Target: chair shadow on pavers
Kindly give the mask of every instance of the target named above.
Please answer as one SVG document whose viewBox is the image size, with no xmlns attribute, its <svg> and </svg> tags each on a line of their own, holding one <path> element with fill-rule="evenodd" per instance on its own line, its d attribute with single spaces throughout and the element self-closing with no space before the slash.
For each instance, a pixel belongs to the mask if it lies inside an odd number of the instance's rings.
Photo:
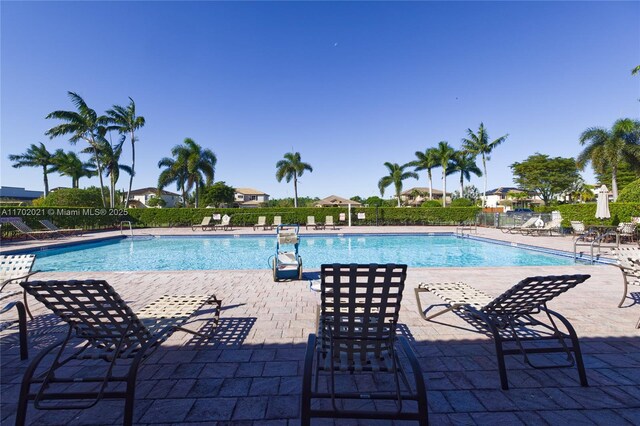
<svg viewBox="0 0 640 426">
<path fill-rule="evenodd" d="M 190 327 L 197 324 L 192 320 L 196 312 L 200 312 L 205 305 L 214 306 L 212 324 L 218 325 L 221 303 L 214 295 L 163 296 L 146 306 L 136 314 L 110 285 L 105 280 L 36 281 L 21 283 L 26 292 L 42 303 L 68 325 L 64 338 L 50 345 L 36 356 L 26 369 L 21 385 L 15 423 L 23 426 L 26 422 L 28 402 L 32 402 L 35 410 L 84 410 L 95 406 L 101 401 L 107 399 L 124 399 L 123 425 L 132 425 L 136 385 L 139 365 L 176 331 L 182 331 L 202 337 L 212 338 L 216 330 L 214 325 L 207 329 L 206 334 Z"/>
<path fill-rule="evenodd" d="M 215 339 L 209 339 L 195 335 L 184 344 L 184 347 L 189 349 L 206 348 L 208 349 L 213 348 L 234 347 L 241 346 L 245 341 L 256 322 L 257 318 L 253 317 L 225 317 L 220 319 L 218 324 L 211 322 L 205 324 L 199 331 L 205 334 L 215 329 Z"/>
<path fill-rule="evenodd" d="M 27 322 L 28 338 L 28 346 L 31 351 L 38 351 L 47 347 L 57 341 L 63 339 L 68 327 L 60 318 L 52 314 L 38 315 L 34 319 Z M 0 349 L 4 357 L 13 355 L 13 351 L 19 349 L 19 329 L 12 327 L 3 331 L 2 339 L 0 337 Z"/>
<path fill-rule="evenodd" d="M 473 327 L 475 331 L 485 334 L 493 339 L 502 389 L 509 389 L 505 359 L 507 355 L 521 355 L 524 362 L 534 369 L 547 369 L 577 367 L 581 386 L 588 386 L 581 349 L 576 332 L 568 320 L 558 313 L 547 308 L 546 303 L 556 297 L 590 278 L 590 275 L 564 275 L 529 277 L 524 279 L 500 295 L 494 298 L 462 282 L 452 283 L 421 283 L 415 290 L 416 300 L 421 317 L 428 321 L 442 314 L 453 311 Z M 431 292 L 445 301 L 444 309 L 431 313 L 434 304 L 424 311 L 420 297 L 420 293 Z M 564 358 L 548 356 L 551 354 L 564 354 Z"/>
</svg>

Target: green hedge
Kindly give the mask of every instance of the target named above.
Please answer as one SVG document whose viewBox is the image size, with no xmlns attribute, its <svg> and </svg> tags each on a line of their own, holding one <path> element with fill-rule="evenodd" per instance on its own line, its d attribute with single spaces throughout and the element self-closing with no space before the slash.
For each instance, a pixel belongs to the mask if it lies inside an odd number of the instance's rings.
<svg viewBox="0 0 640 426">
<path fill-rule="evenodd" d="M 348 209 L 336 207 L 326 207 L 322 208 L 313 207 L 309 208 L 263 208 L 241 209 L 129 209 L 129 215 L 137 226 L 186 226 L 201 222 L 203 217 L 214 214 L 227 215 L 231 216 L 231 224 L 235 226 L 253 226 L 257 221 L 259 216 L 266 216 L 268 223 L 272 223 L 274 216 L 282 216 L 282 223 L 289 223 L 306 224 L 308 216 L 314 216 L 316 222 L 325 222 L 325 217 L 331 215 L 334 219 L 334 223 L 338 221 L 340 212 L 347 214 Z M 475 207 L 455 208 L 378 208 L 376 214 L 376 207 L 352 208 L 352 225 L 375 225 L 377 220 L 378 225 L 422 225 L 445 224 L 457 224 L 461 222 L 473 221 L 480 209 Z M 365 219 L 357 219 L 357 213 L 365 213 Z"/>
<path fill-rule="evenodd" d="M 92 229 L 102 229 L 115 227 L 122 220 L 129 220 L 127 215 L 122 214 L 122 209 L 107 209 L 92 207 L 0 207 L 0 218 L 19 217 L 29 226 L 34 230 L 45 229 L 39 220 L 48 219 L 60 228 L 75 228 L 80 227 L 87 230 Z M 2 226 L 2 232 L 4 236 L 14 231 L 11 226 Z"/>
<path fill-rule="evenodd" d="M 0 209 L 0 217 L 18 216 L 22 218 L 26 223 L 35 228 L 42 228 L 37 219 L 49 219 L 60 227 L 82 227 L 86 229 L 102 228 L 115 226 L 122 220 L 130 220 L 134 226 L 141 227 L 189 226 L 202 221 L 203 217 L 214 214 L 229 215 L 233 226 L 253 226 L 257 221 L 259 216 L 267 216 L 267 223 L 272 223 L 274 216 L 281 216 L 284 223 L 306 224 L 308 216 L 314 216 L 316 222 L 325 222 L 325 216 L 332 215 L 336 224 L 340 213 L 347 213 L 349 209 L 336 207 L 285 208 L 221 209 L 162 208 L 129 209 L 126 215 L 109 214 L 101 215 L 92 215 L 96 208 L 29 207 L 25 208 L 4 207 Z M 442 208 L 412 208 L 372 207 L 364 208 L 351 209 L 352 225 L 427 225 L 454 224 L 473 221 L 480 209 L 476 207 Z M 365 213 L 365 219 L 357 219 L 358 213 Z M 106 208 L 108 213 L 118 213 L 118 211 L 113 212 Z"/>
<path fill-rule="evenodd" d="M 611 218 L 603 221 L 595 217 L 596 207 L 596 203 L 587 203 L 585 204 L 568 204 L 536 209 L 536 211 L 549 212 L 556 210 L 560 212 L 563 219 L 563 226 L 570 226 L 570 221 L 581 221 L 587 225 L 596 225 L 600 224 L 609 225 L 616 225 L 620 222 L 630 222 L 632 217 L 640 217 L 640 203 L 609 203 Z"/>
</svg>

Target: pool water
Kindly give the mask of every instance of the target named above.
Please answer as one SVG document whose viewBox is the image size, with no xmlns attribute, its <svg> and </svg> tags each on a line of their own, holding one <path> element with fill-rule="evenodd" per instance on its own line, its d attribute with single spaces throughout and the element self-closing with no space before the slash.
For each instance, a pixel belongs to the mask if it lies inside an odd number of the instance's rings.
<svg viewBox="0 0 640 426">
<path fill-rule="evenodd" d="M 126 271 L 149 270 L 209 270 L 270 269 L 269 257 L 275 253 L 275 236 L 244 237 L 152 237 L 145 239 L 125 238 L 39 251 L 34 269 L 45 271 Z M 302 236 L 299 247 L 304 270 L 317 269 L 324 263 L 405 263 L 410 267 L 466 267 L 489 266 L 553 266 L 574 264 L 572 259 L 555 255 L 454 236 L 403 235 L 357 235 L 353 236 Z"/>
</svg>

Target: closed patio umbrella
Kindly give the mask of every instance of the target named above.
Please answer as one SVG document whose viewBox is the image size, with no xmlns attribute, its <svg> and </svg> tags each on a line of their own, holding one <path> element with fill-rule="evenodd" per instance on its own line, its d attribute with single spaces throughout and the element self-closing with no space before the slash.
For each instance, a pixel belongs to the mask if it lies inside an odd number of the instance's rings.
<svg viewBox="0 0 640 426">
<path fill-rule="evenodd" d="M 609 192 L 606 185 L 602 185 L 599 190 L 597 198 L 597 207 L 595 217 L 599 219 L 607 219 L 611 217 L 610 213 L 609 206 L 608 194 Z"/>
</svg>

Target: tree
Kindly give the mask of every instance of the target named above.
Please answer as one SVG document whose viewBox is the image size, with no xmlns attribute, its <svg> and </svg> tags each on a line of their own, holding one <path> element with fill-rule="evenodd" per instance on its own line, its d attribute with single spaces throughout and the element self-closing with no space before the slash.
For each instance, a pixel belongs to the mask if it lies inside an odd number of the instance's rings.
<svg viewBox="0 0 640 426">
<path fill-rule="evenodd" d="M 276 163 L 277 172 L 276 173 L 276 178 L 279 183 L 284 178 L 288 184 L 293 178 L 294 186 L 294 207 L 298 208 L 298 195 L 297 188 L 298 178 L 302 176 L 305 170 L 313 173 L 313 167 L 309 164 L 301 161 L 301 157 L 299 152 L 291 152 L 285 154 L 283 159 Z"/>
<path fill-rule="evenodd" d="M 566 192 L 580 177 L 576 163 L 573 158 L 565 158 L 559 157 L 551 158 L 547 155 L 536 153 L 521 162 L 515 162 L 510 166 L 514 175 L 514 182 L 523 189 L 530 192 L 534 192 L 542 198 L 545 205 L 549 204 L 554 196 Z"/>
<path fill-rule="evenodd" d="M 223 181 L 219 181 L 212 185 L 206 186 L 202 189 L 201 201 L 204 206 L 211 205 L 217 208 L 224 204 L 229 205 L 233 204 L 235 195 L 235 188 L 229 186 Z"/>
<path fill-rule="evenodd" d="M 464 179 L 470 182 L 471 173 L 479 177 L 482 176 L 482 172 L 478 167 L 475 160 L 475 156 L 465 151 L 456 151 L 453 156 L 452 161 L 447 171 L 447 175 L 453 174 L 459 172 L 460 174 L 460 194 L 464 194 Z"/>
<path fill-rule="evenodd" d="M 364 200 L 363 204 L 371 206 L 377 206 L 379 207 L 385 205 L 385 200 L 377 196 L 371 196 Z"/>
<path fill-rule="evenodd" d="M 622 162 L 626 162 L 634 169 L 640 168 L 640 121 L 632 119 L 620 119 L 615 122 L 610 130 L 598 127 L 589 128 L 580 135 L 580 144 L 586 147 L 578 156 L 577 161 L 578 167 L 582 170 L 590 161 L 595 171 L 602 173 L 609 167 L 611 171 L 611 186 L 613 194 L 613 202 L 618 199 L 618 171 Z"/>
<path fill-rule="evenodd" d="M 631 70 L 632 75 L 640 74 L 640 65 L 639 65 L 635 67 Z"/>
<path fill-rule="evenodd" d="M 445 141 L 440 141 L 438 145 L 435 149 L 434 154 L 437 158 L 438 162 L 442 168 L 442 182 L 443 186 L 442 205 L 444 208 L 446 205 L 446 198 L 447 194 L 446 189 L 446 179 L 447 171 L 450 166 L 450 162 L 454 155 L 456 151 Z"/>
<path fill-rule="evenodd" d="M 177 160 L 169 157 L 163 157 L 158 163 L 159 169 L 164 167 L 159 176 L 157 185 L 159 190 L 161 190 L 172 183 L 176 183 L 177 190 L 181 191 L 183 201 L 186 207 L 188 207 L 188 200 L 186 188 L 187 174 L 186 168 L 183 164 L 179 164 Z"/>
<path fill-rule="evenodd" d="M 482 207 L 484 207 L 486 203 L 487 179 L 487 171 L 486 162 L 491 160 L 490 155 L 494 149 L 505 141 L 509 135 L 507 134 L 489 142 L 489 136 L 481 121 L 477 134 L 470 129 L 467 129 L 468 138 L 462 138 L 463 149 L 474 155 L 480 155 L 482 159 L 484 181 Z"/>
<path fill-rule="evenodd" d="M 640 170 L 634 168 L 626 161 L 623 160 L 619 162 L 616 172 L 616 180 L 619 193 L 630 183 L 639 178 L 640 178 Z M 594 170 L 595 174 L 596 182 L 606 182 L 608 183 L 612 181 L 612 168 L 610 163 L 604 162 L 598 170 Z"/>
<path fill-rule="evenodd" d="M 111 123 L 110 129 L 116 130 L 123 135 L 128 134 L 131 143 L 132 151 L 132 159 L 131 170 L 128 189 L 125 200 L 125 208 L 128 208 L 129 196 L 131 191 L 133 179 L 135 174 L 135 144 L 138 140 L 134 133 L 145 125 L 145 118 L 141 116 L 136 116 L 136 109 L 134 100 L 129 96 L 130 103 L 125 107 L 117 105 L 113 105 L 112 109 L 106 111 L 110 125 Z"/>
<path fill-rule="evenodd" d="M 45 119 L 56 119 L 64 121 L 64 123 L 54 127 L 45 132 L 51 139 L 58 136 L 71 135 L 69 142 L 74 145 L 80 140 L 85 140 L 93 150 L 94 160 L 97 167 L 100 184 L 100 189 L 103 203 L 103 207 L 106 207 L 106 200 L 103 189 L 104 187 L 102 176 L 102 164 L 98 158 L 99 142 L 99 136 L 104 126 L 107 122 L 107 117 L 103 116 L 98 116 L 94 110 L 88 107 L 85 101 L 77 94 L 73 92 L 68 92 L 69 97 L 77 109 L 77 111 L 66 111 L 58 110 L 47 115 Z"/>
<path fill-rule="evenodd" d="M 432 178 L 432 169 L 436 167 L 440 166 L 437 156 L 436 151 L 433 147 L 425 150 L 425 152 L 417 151 L 415 153 L 417 160 L 413 161 L 408 164 L 415 167 L 415 171 L 426 170 L 429 183 L 429 199 L 432 200 L 433 199 Z"/>
<path fill-rule="evenodd" d="M 619 195 L 618 202 L 636 203 L 640 203 L 640 179 L 637 179 L 629 184 L 625 189 L 621 190 Z"/>
<path fill-rule="evenodd" d="M 57 149 L 54 154 L 53 158 L 51 172 L 57 172 L 61 175 L 70 177 L 72 180 L 72 188 L 79 188 L 79 179 L 83 177 L 90 178 L 96 174 L 95 165 L 90 162 L 83 162 L 74 151 L 70 151 L 65 153 L 63 149 Z"/>
<path fill-rule="evenodd" d="M 166 167 L 159 177 L 158 184 L 159 190 L 175 181 L 183 193 L 183 198 L 187 203 L 187 193 L 195 186 L 194 202 L 196 209 L 199 205 L 200 191 L 200 187 L 204 185 L 204 178 L 211 182 L 213 178 L 213 168 L 212 164 L 215 164 L 215 155 L 210 149 L 204 149 L 191 138 L 185 138 L 184 144 L 175 146 L 171 151 L 174 158 L 162 158 L 158 164 L 158 167 Z"/>
<path fill-rule="evenodd" d="M 401 166 L 396 163 L 385 162 L 384 165 L 387 167 L 389 174 L 381 178 L 378 183 L 378 187 L 382 196 L 384 196 L 385 188 L 393 184 L 395 189 L 395 193 L 397 200 L 397 206 L 401 207 L 401 195 L 403 186 L 402 181 L 411 178 L 418 179 L 418 174 L 412 171 L 406 171 L 404 170 L 412 165 L 409 163 Z"/>
<path fill-rule="evenodd" d="M 466 186 L 465 186 L 461 197 L 459 191 L 455 191 L 452 195 L 452 199 L 462 198 L 472 200 L 475 204 L 480 198 L 480 194 L 478 189 L 473 185 L 468 185 Z"/>
<path fill-rule="evenodd" d="M 116 191 L 116 184 L 119 179 L 119 175 L 120 169 L 131 175 L 132 171 L 131 167 L 119 164 L 119 160 L 122 153 L 123 145 L 125 140 L 124 135 L 121 139 L 120 142 L 115 145 L 113 145 L 109 142 L 101 135 L 99 141 L 98 156 L 104 167 L 103 171 L 105 175 L 110 178 L 110 191 L 109 195 L 111 208 L 115 207 Z M 82 151 L 87 152 L 90 148 Z"/>
<path fill-rule="evenodd" d="M 95 187 L 91 187 L 86 189 L 70 188 L 61 188 L 52 192 L 42 201 L 41 206 L 48 207 L 98 207 L 102 204 L 102 198 L 99 189 Z"/>
<path fill-rule="evenodd" d="M 53 164 L 54 155 L 47 150 L 43 143 L 40 142 L 39 145 L 31 144 L 30 146 L 24 154 L 10 155 L 8 157 L 10 161 L 14 162 L 13 167 L 15 168 L 28 167 L 41 167 L 43 172 L 44 188 L 44 196 L 46 197 L 49 192 L 48 173 L 52 171 L 49 167 Z"/>
</svg>

